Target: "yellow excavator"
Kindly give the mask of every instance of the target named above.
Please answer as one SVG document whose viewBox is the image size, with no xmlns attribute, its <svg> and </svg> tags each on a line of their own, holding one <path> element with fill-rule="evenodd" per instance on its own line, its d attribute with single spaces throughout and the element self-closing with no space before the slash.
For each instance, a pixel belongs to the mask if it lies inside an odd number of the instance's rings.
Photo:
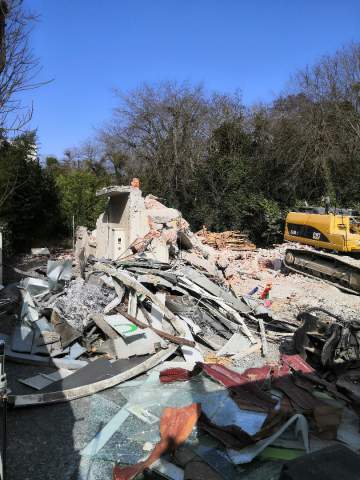
<svg viewBox="0 0 360 480">
<path fill-rule="evenodd" d="M 360 261 L 352 260 L 348 258 L 341 258 L 340 253 L 346 253 L 352 256 L 360 256 L 360 213 L 351 209 L 331 209 L 328 205 L 325 207 L 304 207 L 288 213 L 285 225 L 284 240 L 310 246 L 315 248 L 290 248 L 285 251 L 284 265 L 288 270 L 319 278 L 336 285 L 341 289 L 351 293 L 360 294 Z M 336 253 L 322 253 L 319 249 Z"/>
</svg>

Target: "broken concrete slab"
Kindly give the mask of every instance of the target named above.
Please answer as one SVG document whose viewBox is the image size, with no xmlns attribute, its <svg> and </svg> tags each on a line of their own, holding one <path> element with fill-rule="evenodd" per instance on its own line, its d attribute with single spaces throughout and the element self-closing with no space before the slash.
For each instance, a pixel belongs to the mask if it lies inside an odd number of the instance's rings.
<svg viewBox="0 0 360 480">
<path fill-rule="evenodd" d="M 160 309 L 157 305 L 152 304 L 151 306 L 151 310 L 150 314 L 152 322 L 151 321 L 152 326 L 153 326 L 158 329 L 162 329 L 162 323 L 164 315 L 163 310 L 164 309 Z M 161 303 L 164 305 L 166 304 L 166 294 L 162 292 L 157 292 L 156 295 Z"/>
<path fill-rule="evenodd" d="M 21 281 L 21 287 L 25 289 L 32 297 L 35 297 L 39 295 L 43 295 L 49 292 L 50 290 L 49 283 L 47 279 L 44 279 L 28 277 Z"/>
<path fill-rule="evenodd" d="M 56 333 L 54 327 L 48 320 L 45 316 L 41 316 L 38 320 L 32 323 L 32 325 L 31 325 L 34 330 L 40 332 L 52 332 Z"/>
<path fill-rule="evenodd" d="M 112 365 L 108 359 L 99 358 L 92 362 L 91 362 L 81 369 L 62 379 L 49 385 L 44 392 L 55 392 L 61 390 L 66 390 L 86 385 L 100 381 L 110 377 L 113 374 Z"/>
<path fill-rule="evenodd" d="M 240 300 L 210 280 L 204 275 L 198 271 L 190 267 L 185 267 L 179 270 L 180 274 L 189 279 L 194 283 L 216 297 L 219 297 L 228 304 L 237 310 L 243 313 L 250 313 L 249 307 Z"/>
<path fill-rule="evenodd" d="M 27 290 L 20 289 L 20 291 L 22 298 L 22 303 L 20 317 L 21 315 L 21 320 L 26 322 L 30 325 L 33 322 L 38 320 L 39 318 L 39 313 L 29 292 L 25 291 Z"/>
<path fill-rule="evenodd" d="M 127 347 L 127 351 L 128 357 L 145 355 L 154 353 L 161 345 L 161 338 L 156 335 L 150 328 L 141 330 L 142 334 L 141 336 L 135 336 L 125 337 L 125 342 Z"/>
<path fill-rule="evenodd" d="M 65 378 L 74 373 L 70 370 L 60 368 L 60 369 L 53 373 L 47 373 L 49 374 L 41 373 L 28 378 L 18 379 L 18 381 L 29 387 L 33 388 L 36 390 L 41 390 L 43 389 L 52 383 Z"/>
<path fill-rule="evenodd" d="M 138 275 L 137 279 L 140 283 L 153 285 L 157 287 L 172 288 L 173 284 L 164 278 L 160 276 L 149 273 L 149 274 Z"/>
<path fill-rule="evenodd" d="M 65 378 L 73 373 L 71 370 L 63 368 L 61 368 L 57 370 L 57 371 L 50 374 L 47 374 L 41 373 L 42 376 L 45 377 L 53 382 L 64 379 Z"/>
<path fill-rule="evenodd" d="M 129 294 L 128 309 L 128 314 L 136 318 L 137 314 L 137 296 L 135 292 L 131 290 L 130 290 Z"/>
<path fill-rule="evenodd" d="M 175 209 L 171 208 L 163 207 L 165 208 L 152 208 L 147 210 L 147 214 L 151 218 L 153 222 L 161 224 L 165 224 L 177 219 L 181 217 L 181 215 L 179 211 Z"/>
<path fill-rule="evenodd" d="M 186 322 L 189 327 L 190 327 L 193 334 L 196 335 L 200 334 L 202 332 L 201 327 L 198 326 L 191 318 L 187 316 L 182 314 L 183 315 L 179 315 L 180 318 Z"/>
<path fill-rule="evenodd" d="M 11 349 L 16 352 L 26 353 L 30 353 L 32 348 L 34 337 L 34 332 L 32 328 L 27 325 L 23 323 L 17 322 L 14 328 L 11 338 Z"/>
<path fill-rule="evenodd" d="M 41 330 L 40 333 L 39 337 L 37 339 L 37 344 L 38 346 L 61 342 L 60 341 L 61 338 L 59 334 L 53 331 L 47 331 Z"/>
<path fill-rule="evenodd" d="M 220 273 L 214 262 L 196 254 L 185 250 L 181 252 L 180 256 L 182 260 L 189 264 L 206 272 L 210 275 L 216 277 L 220 277 Z"/>
<path fill-rule="evenodd" d="M 185 289 L 185 295 L 166 295 L 166 305 L 173 313 L 178 314 L 183 314 L 188 316 L 192 314 L 196 311 L 197 306 L 199 302 L 197 298 L 191 297 Z"/>
<path fill-rule="evenodd" d="M 123 316 L 121 313 L 118 313 L 113 315 L 107 315 L 103 317 L 104 319 L 111 328 L 117 332 L 121 337 L 126 338 L 135 336 L 136 337 L 143 335 L 143 331 L 136 325 Z M 118 334 L 117 336 L 112 336 L 109 338 L 117 338 Z"/>
<path fill-rule="evenodd" d="M 11 337 L 5 334 L 0 333 L 0 338 L 5 344 L 5 353 L 7 358 L 16 363 L 20 363 L 32 365 L 43 365 L 48 366 L 59 369 L 63 368 L 71 370 L 75 370 L 84 367 L 89 363 L 86 361 L 74 360 L 66 358 L 53 358 L 37 355 L 33 355 L 26 353 L 22 353 L 14 351 L 10 348 L 11 344 Z"/>
<path fill-rule="evenodd" d="M 143 323 L 137 319 L 133 317 L 128 316 L 124 311 L 122 312 L 125 317 L 128 318 L 131 323 L 133 323 L 142 329 L 150 329 L 157 335 L 162 339 L 164 339 L 176 344 L 181 345 L 187 345 L 191 347 L 195 346 L 195 342 L 194 342 L 183 337 L 180 337 L 169 333 L 163 330 L 160 330 L 152 326 L 151 321 L 151 316 L 143 306 L 141 306 L 141 310 L 148 322 L 147 323 Z M 164 348 L 164 344 L 162 342 L 160 347 Z"/>
<path fill-rule="evenodd" d="M 120 337 L 114 339 L 109 339 L 102 343 L 97 349 L 98 352 L 103 353 L 107 353 L 111 358 L 116 359 L 128 359 L 129 357 L 127 345 L 124 340 Z"/>
<path fill-rule="evenodd" d="M 46 344 L 42 343 L 42 332 L 38 330 L 35 334 L 34 341 L 32 346 L 31 355 L 48 355 L 52 357 L 55 357 L 64 353 L 65 353 L 62 347 L 61 342 L 58 341 L 53 343 Z"/>
<path fill-rule="evenodd" d="M 223 356 L 239 354 L 249 347 L 251 344 L 247 338 L 242 334 L 238 332 L 235 332 L 225 345 L 219 350 L 216 353 L 217 356 Z"/>
<path fill-rule="evenodd" d="M 45 377 L 40 374 L 24 379 L 19 379 L 17 380 L 25 385 L 37 390 L 39 390 L 43 389 L 49 385 L 54 382 L 50 379 Z"/>
<path fill-rule="evenodd" d="M 183 345 L 185 346 L 181 346 L 181 349 L 185 359 L 188 362 L 203 362 L 204 360 L 202 353 L 199 350 L 195 345 L 195 347 L 191 347 L 187 346 Z M 184 324 L 184 329 L 186 332 L 185 338 L 191 341 L 194 341 L 191 331 L 187 323 L 185 321 Z"/>
<path fill-rule="evenodd" d="M 62 347 L 65 348 L 76 340 L 81 337 L 81 332 L 80 332 L 74 328 L 60 316 L 59 312 L 54 308 L 51 315 L 51 323 L 53 326 L 55 331 L 60 335 Z"/>
</svg>

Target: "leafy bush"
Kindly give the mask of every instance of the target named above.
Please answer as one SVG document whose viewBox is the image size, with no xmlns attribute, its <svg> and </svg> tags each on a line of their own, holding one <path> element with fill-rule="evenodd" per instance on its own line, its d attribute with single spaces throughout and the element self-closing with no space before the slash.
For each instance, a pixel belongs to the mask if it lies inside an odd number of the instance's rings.
<svg viewBox="0 0 360 480">
<path fill-rule="evenodd" d="M 257 245 L 262 246 L 281 242 L 283 237 L 285 212 L 281 208 L 277 202 L 273 200 L 267 199 L 260 195 L 252 195 L 247 200 L 246 204 L 243 204 L 243 208 L 241 222 L 243 227 L 249 230 L 250 237 Z"/>
<path fill-rule="evenodd" d="M 73 215 L 75 221 L 75 225 L 82 225 L 92 229 L 95 227 L 96 220 L 104 208 L 106 200 L 102 197 L 96 197 L 96 191 L 108 183 L 107 178 L 99 178 L 90 171 L 78 169 L 65 170 L 55 176 L 55 181 L 59 194 L 61 213 L 63 222 L 69 234 L 71 232 Z"/>
</svg>

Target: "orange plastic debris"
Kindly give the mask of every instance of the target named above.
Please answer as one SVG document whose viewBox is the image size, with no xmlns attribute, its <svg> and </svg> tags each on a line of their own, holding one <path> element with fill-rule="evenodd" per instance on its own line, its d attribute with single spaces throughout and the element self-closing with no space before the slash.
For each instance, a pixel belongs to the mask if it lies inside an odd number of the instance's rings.
<svg viewBox="0 0 360 480">
<path fill-rule="evenodd" d="M 198 420 L 200 415 L 200 404 L 194 403 L 185 407 L 177 408 L 166 408 L 163 413 L 160 422 L 160 441 L 145 461 L 132 466 L 124 467 L 115 466 L 113 470 L 113 480 L 129 480 L 133 479 L 161 457 L 167 451 L 173 451 L 187 439 Z"/>
</svg>

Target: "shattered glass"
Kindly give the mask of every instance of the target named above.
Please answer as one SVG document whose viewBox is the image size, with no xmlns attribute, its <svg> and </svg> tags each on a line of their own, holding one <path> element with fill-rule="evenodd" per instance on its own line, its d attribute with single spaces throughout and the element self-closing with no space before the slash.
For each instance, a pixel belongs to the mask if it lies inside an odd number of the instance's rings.
<svg viewBox="0 0 360 480">
<path fill-rule="evenodd" d="M 80 462 L 76 476 L 73 480 L 104 480 L 104 478 L 112 478 L 113 463 L 108 461 L 104 461 L 91 458 L 82 457 Z"/>
<path fill-rule="evenodd" d="M 159 423 L 164 407 L 181 407 L 196 402 L 203 402 L 212 401 L 209 397 L 224 389 L 223 387 L 202 375 L 187 382 L 182 382 L 180 389 L 178 384 L 160 384 L 157 372 L 152 372 L 145 380 L 133 380 L 120 385 L 111 390 L 116 391 L 116 396 L 128 401 L 123 408 L 130 414 L 127 418 L 99 451 L 92 457 L 97 459 L 116 462 L 120 464 L 136 464 L 149 454 L 143 449 L 144 443 L 155 445 L 160 439 Z M 94 437 L 112 418 L 102 419 L 105 405 L 110 405 L 113 415 L 119 412 L 121 407 L 111 401 L 107 404 L 100 394 L 92 397 L 92 406 L 91 411 L 95 412 L 92 420 Z M 159 419 L 155 424 L 144 421 L 132 414 L 129 410 L 140 407 Z M 199 432 L 196 426 L 186 442 L 197 445 Z"/>
<path fill-rule="evenodd" d="M 153 382 L 144 384 L 140 387 L 128 387 L 126 383 L 121 385 L 117 388 L 126 399 L 132 404 L 138 404 L 150 409 L 151 413 L 156 415 L 156 411 L 160 413 L 164 407 L 177 407 L 184 406 L 190 403 L 197 402 L 201 402 L 204 396 L 210 393 L 224 390 L 224 387 L 208 378 L 204 375 L 199 375 L 190 381 L 181 383 L 181 389 L 177 382 L 170 384 L 161 384 L 157 378 Z"/>
<path fill-rule="evenodd" d="M 202 410 L 211 422 L 219 426 L 224 426 L 235 425 L 241 427 L 244 431 L 250 435 L 256 434 L 261 428 L 267 416 L 267 413 L 258 412 L 241 409 L 229 395 L 229 391 L 222 391 L 213 393 L 204 398 L 201 403 Z"/>
</svg>

